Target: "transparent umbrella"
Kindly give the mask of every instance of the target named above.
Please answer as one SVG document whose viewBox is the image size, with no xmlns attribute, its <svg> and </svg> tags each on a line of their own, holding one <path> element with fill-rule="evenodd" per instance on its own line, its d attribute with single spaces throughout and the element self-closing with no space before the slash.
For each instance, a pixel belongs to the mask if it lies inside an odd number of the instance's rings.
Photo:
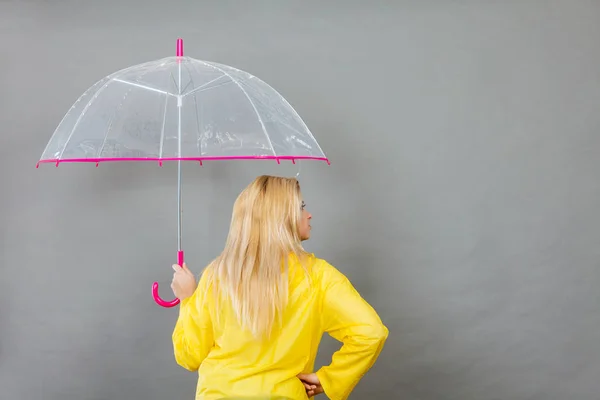
<svg viewBox="0 0 600 400">
<path fill-rule="evenodd" d="M 84 92 L 65 115 L 47 144 L 36 167 L 43 163 L 88 162 L 145 161 L 178 161 L 177 190 L 177 223 L 178 264 L 183 265 L 184 255 L 181 242 L 181 161 L 194 161 L 248 159 L 271 159 L 280 163 L 282 159 L 294 161 L 306 159 L 329 161 L 307 126 L 289 103 L 273 88 L 255 76 L 230 66 L 183 56 L 183 40 L 178 38 L 176 55 L 128 67 L 103 78 Z M 158 295 L 158 283 L 154 282 L 152 291 L 155 302 L 164 307 L 174 307 L 180 300 L 165 301 Z"/>
</svg>

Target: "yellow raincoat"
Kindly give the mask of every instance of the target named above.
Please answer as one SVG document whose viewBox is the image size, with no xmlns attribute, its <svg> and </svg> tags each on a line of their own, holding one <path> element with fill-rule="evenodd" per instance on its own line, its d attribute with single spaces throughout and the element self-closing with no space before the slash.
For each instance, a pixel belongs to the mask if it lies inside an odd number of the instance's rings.
<svg viewBox="0 0 600 400">
<path fill-rule="evenodd" d="M 207 286 L 207 269 L 203 272 L 194 295 L 180 302 L 179 315 L 172 336 L 175 359 L 180 366 L 191 371 L 197 371 L 199 376 L 196 392 L 196 400 L 214 400 L 228 398 L 274 398 L 281 397 L 297 400 L 307 400 L 305 388 L 297 377 L 298 373 L 312 373 L 319 344 L 324 331 L 344 344 L 334 355 L 330 364 L 316 371 L 326 395 L 331 400 L 346 400 L 359 381 L 375 362 L 388 336 L 388 331 L 373 308 L 363 299 L 344 275 L 326 261 L 312 257 L 309 267 L 310 284 L 296 256 L 291 256 L 289 264 L 289 304 L 284 314 L 282 328 L 277 328 L 271 340 L 264 342 L 256 341 L 250 333 L 242 330 L 231 307 L 224 305 L 217 325 L 213 304 L 215 299 Z"/>
</svg>

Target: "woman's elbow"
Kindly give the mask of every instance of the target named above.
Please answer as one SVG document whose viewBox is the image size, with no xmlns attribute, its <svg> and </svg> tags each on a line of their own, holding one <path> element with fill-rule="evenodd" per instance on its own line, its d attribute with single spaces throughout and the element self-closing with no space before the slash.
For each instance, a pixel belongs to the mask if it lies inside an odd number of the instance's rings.
<svg viewBox="0 0 600 400">
<path fill-rule="evenodd" d="M 188 347 L 183 340 L 179 339 L 173 341 L 173 353 L 175 361 L 177 364 L 185 369 L 193 372 L 198 370 L 200 363 L 197 356 L 194 352 L 190 352 Z"/>
<path fill-rule="evenodd" d="M 367 326 L 363 326 L 360 330 L 356 332 L 361 339 L 361 340 L 370 344 L 378 347 L 384 343 L 385 343 L 389 335 L 389 331 L 387 327 L 381 322 L 372 323 Z"/>
<path fill-rule="evenodd" d="M 183 368 L 189 371 L 193 372 L 197 371 L 199 367 L 199 363 L 195 362 L 195 360 L 190 359 L 188 355 L 187 357 L 184 355 L 177 353 L 174 354 L 176 363 Z"/>
<path fill-rule="evenodd" d="M 373 329 L 372 335 L 372 339 L 381 344 L 385 343 L 389 335 L 389 329 L 382 323 L 381 323 L 374 326 Z"/>
</svg>

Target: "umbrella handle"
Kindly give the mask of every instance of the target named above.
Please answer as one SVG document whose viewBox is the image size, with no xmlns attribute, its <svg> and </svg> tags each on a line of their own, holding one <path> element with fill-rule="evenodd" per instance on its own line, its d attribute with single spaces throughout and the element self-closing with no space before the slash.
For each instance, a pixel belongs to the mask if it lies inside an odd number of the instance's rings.
<svg viewBox="0 0 600 400">
<path fill-rule="evenodd" d="M 176 298 L 171 301 L 166 301 L 162 299 L 159 295 L 158 290 L 158 282 L 154 282 L 152 288 L 152 294 L 154 299 L 157 304 L 163 307 L 168 308 L 176 306 L 180 303 L 180 299 Z M 184 255 L 183 251 L 178 251 L 178 265 L 183 266 L 184 259 Z"/>
</svg>

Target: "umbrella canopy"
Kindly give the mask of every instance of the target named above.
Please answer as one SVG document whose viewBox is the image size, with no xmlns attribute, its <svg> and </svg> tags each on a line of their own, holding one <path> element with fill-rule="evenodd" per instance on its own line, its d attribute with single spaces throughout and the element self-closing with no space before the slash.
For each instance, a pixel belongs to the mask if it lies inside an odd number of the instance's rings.
<svg viewBox="0 0 600 400">
<path fill-rule="evenodd" d="M 61 121 L 43 152 L 39 163 L 133 161 L 251 159 L 255 158 L 280 160 L 315 159 L 328 161 L 309 129 L 291 105 L 273 88 L 255 76 L 227 65 L 183 57 L 181 41 L 178 47 L 181 56 L 168 57 L 125 68 L 102 79 L 89 88 L 74 104 Z"/>
<path fill-rule="evenodd" d="M 251 74 L 227 65 L 183 57 L 183 40 L 177 39 L 177 56 L 163 58 L 122 69 L 100 80 L 83 93 L 62 119 L 46 146 L 36 167 L 43 163 L 88 162 L 125 161 L 178 161 L 178 264 L 183 265 L 183 252 L 181 243 L 181 161 L 251 159 L 295 160 L 310 159 L 329 161 L 306 125 L 295 110 L 279 93 L 266 83 Z M 161 306 L 174 307 L 180 300 L 164 301 L 158 294 L 158 283 L 154 282 L 152 290 L 155 301 Z"/>
</svg>

